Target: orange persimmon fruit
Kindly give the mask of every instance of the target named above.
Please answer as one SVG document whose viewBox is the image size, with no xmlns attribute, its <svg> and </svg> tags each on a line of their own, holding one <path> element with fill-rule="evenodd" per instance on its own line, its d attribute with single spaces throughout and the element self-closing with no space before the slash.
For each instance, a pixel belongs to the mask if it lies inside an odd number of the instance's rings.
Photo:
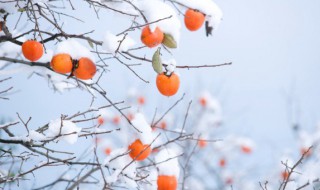
<svg viewBox="0 0 320 190">
<path fill-rule="evenodd" d="M 167 96 L 171 96 L 177 93 L 178 90 L 180 85 L 180 80 L 178 75 L 174 73 L 173 73 L 169 76 L 168 76 L 163 73 L 159 74 L 158 73 L 156 80 L 156 84 L 158 89 L 161 94 Z"/>
<path fill-rule="evenodd" d="M 303 154 L 307 157 L 309 157 L 310 156 L 312 152 L 310 148 L 310 151 L 309 149 L 304 147 L 305 148 L 301 148 L 300 151 L 301 155 L 303 155 Z"/>
<path fill-rule="evenodd" d="M 205 20 L 205 15 L 197 10 L 192 9 L 188 9 L 185 14 L 184 20 L 186 28 L 191 31 L 195 31 L 199 29 L 203 24 Z"/>
<path fill-rule="evenodd" d="M 219 166 L 221 167 L 225 167 L 226 163 L 226 160 L 223 158 L 222 157 L 219 161 Z"/>
<path fill-rule="evenodd" d="M 97 121 L 99 125 L 103 125 L 105 123 L 105 119 L 101 116 L 99 117 L 98 117 Z"/>
<path fill-rule="evenodd" d="M 141 40 L 146 46 L 150 48 L 154 47 L 158 45 L 163 41 L 164 35 L 162 31 L 157 27 L 156 28 L 154 32 L 151 32 L 151 31 L 148 25 L 142 29 L 141 38 Z"/>
<path fill-rule="evenodd" d="M 287 179 L 288 181 L 289 176 L 289 172 L 287 171 L 283 171 L 282 173 L 281 171 L 281 176 L 282 180 L 286 181 Z"/>
<path fill-rule="evenodd" d="M 22 45 L 22 52 L 25 58 L 33 62 L 39 60 L 42 56 L 44 51 L 43 49 L 43 45 L 41 43 L 34 40 L 26 40 Z"/>
<path fill-rule="evenodd" d="M 54 55 L 50 63 L 51 68 L 56 72 L 59 73 L 63 74 L 70 73 L 72 70 L 73 65 L 72 63 L 72 59 L 70 55 L 69 54 L 61 53 L 62 54 L 58 54 Z"/>
<path fill-rule="evenodd" d="M 177 182 L 178 184 L 176 177 L 174 176 L 163 175 L 159 175 L 157 179 L 158 190 L 176 190 L 177 188 Z"/>
<path fill-rule="evenodd" d="M 164 121 L 163 120 L 160 124 L 160 128 L 162 129 L 166 129 L 167 127 L 167 123 Z"/>
<path fill-rule="evenodd" d="M 202 96 L 199 100 L 200 105 L 204 107 L 206 107 L 207 103 L 207 98 L 203 97 Z"/>
<path fill-rule="evenodd" d="M 145 98 L 143 96 L 139 96 L 141 97 L 138 97 L 137 102 L 138 100 L 138 104 L 143 105 L 145 104 Z"/>
<path fill-rule="evenodd" d="M 96 72 L 96 66 L 89 58 L 85 57 L 79 59 L 77 65 L 76 63 L 75 69 L 73 73 L 75 77 L 79 79 L 86 80 L 93 78 Z"/>
<path fill-rule="evenodd" d="M 113 124 L 118 125 L 119 125 L 121 120 L 120 116 L 114 116 L 112 120 Z"/>
<path fill-rule="evenodd" d="M 130 152 L 129 154 L 132 159 L 136 159 L 137 161 L 141 161 L 147 158 L 151 152 L 151 149 L 149 145 L 145 145 L 139 140 L 141 139 L 136 139 L 130 146 L 129 144 L 128 150 L 129 148 Z"/>
<path fill-rule="evenodd" d="M 252 151 L 251 147 L 244 145 L 242 145 L 241 148 L 241 150 L 243 153 L 250 154 Z"/>
<path fill-rule="evenodd" d="M 112 148 L 108 147 L 104 149 L 104 153 L 107 155 L 110 155 L 112 150 L 110 149 Z"/>
<path fill-rule="evenodd" d="M 207 143 L 207 141 L 203 139 L 201 139 L 198 141 L 198 145 L 201 149 L 202 148 L 206 147 Z"/>
</svg>

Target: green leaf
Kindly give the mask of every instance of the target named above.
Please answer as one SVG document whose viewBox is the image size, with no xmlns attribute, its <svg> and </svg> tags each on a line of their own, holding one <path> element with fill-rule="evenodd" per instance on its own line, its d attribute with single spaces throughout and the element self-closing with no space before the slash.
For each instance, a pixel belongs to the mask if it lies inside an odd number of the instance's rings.
<svg viewBox="0 0 320 190">
<path fill-rule="evenodd" d="M 164 38 L 162 42 L 162 44 L 169 48 L 177 48 L 177 43 L 173 37 L 172 35 L 164 33 Z"/>
<path fill-rule="evenodd" d="M 19 7 L 18 12 L 24 12 L 26 10 L 24 8 L 20 8 Z"/>
<path fill-rule="evenodd" d="M 162 63 L 160 55 L 160 46 L 155 52 L 153 55 L 152 60 L 152 65 L 155 72 L 159 74 L 163 72 L 162 65 Z"/>
<path fill-rule="evenodd" d="M 94 48 L 94 45 L 91 41 L 87 40 L 87 41 L 91 48 Z"/>
</svg>

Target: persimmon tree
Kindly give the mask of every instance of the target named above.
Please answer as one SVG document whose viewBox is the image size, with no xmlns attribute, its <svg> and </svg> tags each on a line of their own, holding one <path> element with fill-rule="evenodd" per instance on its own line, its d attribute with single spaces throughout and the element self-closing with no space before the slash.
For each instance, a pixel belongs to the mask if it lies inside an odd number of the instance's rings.
<svg viewBox="0 0 320 190">
<path fill-rule="evenodd" d="M 19 67 L 41 76 L 48 81 L 53 90 L 61 92 L 66 89 L 77 88 L 92 95 L 91 106 L 71 115 L 61 113 L 61 117 L 50 121 L 39 127 L 31 126 L 29 122 L 33 117 L 24 120 L 24 113 L 17 113 L 17 120 L 1 124 L 1 176 L 0 182 L 3 188 L 25 187 L 38 189 L 57 188 L 74 189 L 90 185 L 103 189 L 125 188 L 170 189 L 185 188 L 184 179 L 181 185 L 179 181 L 180 168 L 178 159 L 184 155 L 183 149 L 173 145 L 190 141 L 197 144 L 201 135 L 185 130 L 191 102 L 187 108 L 182 128 L 178 131 L 164 127 L 163 118 L 184 98 L 180 99 L 160 116 L 156 111 L 154 117 L 147 119 L 142 111 L 131 111 L 128 101 L 115 102 L 108 95 L 101 84 L 111 61 L 121 64 L 140 80 L 145 83 L 149 83 L 142 75 L 136 72 L 135 67 L 152 67 L 158 76 L 155 80 L 159 91 L 158 96 L 174 96 L 180 88 L 180 79 L 176 69 L 186 69 L 230 65 L 231 63 L 216 65 L 178 65 L 174 59 L 162 60 L 163 54 L 172 54 L 171 49 L 179 48 L 180 32 L 183 21 L 191 31 L 198 30 L 203 24 L 207 35 L 211 34 L 221 21 L 222 13 L 216 4 L 210 0 L 200 3 L 196 1 L 143 1 L 122 1 L 86 0 L 79 3 L 89 6 L 86 10 L 96 13 L 96 21 L 112 13 L 125 18 L 122 31 L 116 34 L 106 31 L 104 38 L 96 38 L 94 31 L 85 30 L 74 33 L 68 31 L 68 26 L 82 22 L 76 15 L 78 2 L 45 0 L 11 1 L 1 1 L 1 34 L 0 38 L 1 52 L 1 70 L 5 71 Z M 53 166 L 63 166 L 63 171 L 56 178 L 44 183 L 25 183 L 37 179 L 36 172 Z M 88 140 L 89 148 L 83 152 L 58 148 L 60 143 L 73 144 Z M 121 145 L 103 147 L 102 152 L 99 148 L 106 138 L 110 138 Z M 16 126 L 24 126 L 25 135 L 17 135 L 12 129 Z M 14 86 L 1 90 L 1 97 L 5 100 Z M 101 127 L 111 119 L 114 128 Z M 104 99 L 105 105 L 97 105 L 96 99 Z M 71 23 L 65 24 L 63 19 L 71 19 Z M 138 101 L 141 106 L 144 102 L 143 97 Z M 24 23 L 28 23 L 26 27 L 20 27 Z M 136 33 L 140 33 L 140 37 L 135 38 Z M 2 83 L 11 78 L 4 78 Z M 113 119 L 107 118 L 114 114 Z M 208 138 L 200 141 L 210 141 Z M 117 135 L 122 137 L 117 140 Z"/>
<path fill-rule="evenodd" d="M 201 93 L 196 101 L 185 101 L 185 95 L 177 96 L 180 86 L 179 69 L 193 69 L 210 68 L 231 65 L 231 63 L 204 65 L 194 64 L 180 65 L 175 59 L 163 60 L 166 55 L 175 56 L 173 49 L 179 50 L 180 39 L 188 40 L 181 35 L 181 27 L 185 27 L 197 35 L 213 35 L 222 19 L 222 10 L 211 0 L 84 0 L 80 1 L 64 0 L 1 0 L 0 5 L 0 72 L 0 101 L 10 101 L 10 95 L 15 88 L 10 71 L 21 71 L 33 73 L 48 82 L 51 91 L 57 91 L 63 94 L 64 90 L 77 90 L 90 95 L 91 105 L 71 114 L 65 114 L 62 106 L 60 117 L 45 122 L 40 126 L 32 126 L 29 122 L 41 116 L 29 116 L 25 113 L 19 113 L 11 120 L 0 121 L 0 188 L 7 189 L 138 189 L 155 189 L 164 190 L 187 189 L 226 189 L 232 187 L 236 189 L 249 189 L 242 180 L 242 176 L 227 169 L 235 154 L 242 156 L 252 154 L 256 145 L 248 138 L 231 136 L 223 139 L 227 146 L 219 145 L 220 138 L 216 134 L 215 129 L 223 125 L 221 103 L 209 93 Z M 149 81 L 137 71 L 136 67 L 150 67 L 155 71 L 154 78 L 158 91 L 155 96 L 166 96 L 175 100 L 173 104 L 162 102 L 166 109 L 159 111 L 156 107 L 154 113 L 145 113 L 142 108 L 146 106 L 146 97 L 136 89 L 128 94 L 126 99 L 117 102 L 106 92 L 102 81 L 111 72 L 107 66 L 117 63 L 123 66 L 144 85 L 148 85 Z M 77 15 L 92 12 L 97 16 L 91 22 L 102 23 L 106 17 L 114 16 L 124 18 L 119 20 L 120 30 L 116 33 L 105 31 L 104 37 L 98 37 L 95 33 L 96 28 L 85 27 L 91 23 L 84 23 Z M 288 162 L 284 162 L 285 170 L 280 188 L 285 189 L 295 170 L 300 163 L 310 152 L 309 146 L 304 146 L 302 157 L 294 168 Z M 83 30 L 74 32 L 71 27 L 79 24 L 83 26 Z M 50 175 L 46 181 L 36 180 L 41 175 Z M 261 189 L 268 189 L 267 184 L 260 183 Z M 23 131 L 22 135 L 15 132 L 16 127 Z M 202 174 L 196 167 L 204 168 Z M 212 164 L 212 153 L 216 162 Z M 176 109 L 179 105 L 184 111 Z M 201 178 L 205 175 L 210 178 Z"/>
</svg>

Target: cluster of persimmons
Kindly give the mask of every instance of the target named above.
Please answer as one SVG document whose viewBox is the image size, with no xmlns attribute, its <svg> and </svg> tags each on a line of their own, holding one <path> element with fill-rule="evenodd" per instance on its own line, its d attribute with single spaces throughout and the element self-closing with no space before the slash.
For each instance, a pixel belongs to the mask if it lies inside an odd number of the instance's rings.
<svg viewBox="0 0 320 190">
<path fill-rule="evenodd" d="M 85 80 L 93 78 L 96 72 L 96 66 L 93 61 L 86 57 L 83 57 L 79 59 L 74 59 L 67 53 L 58 53 L 52 57 L 50 64 L 53 71 L 63 74 L 70 74 L 69 77 L 74 76 L 79 79 Z M 152 48 L 162 44 L 170 48 L 176 48 L 176 44 L 173 38 L 170 34 L 164 34 L 158 26 L 152 33 L 148 25 L 142 29 L 141 40 L 147 47 Z M 166 96 L 171 96 L 177 93 L 180 85 L 180 80 L 178 75 L 173 72 L 168 75 L 163 71 L 158 73 L 156 80 L 157 87 L 160 93 Z M 28 40 L 22 44 L 22 52 L 25 58 L 33 62 L 39 60 L 42 56 L 44 52 L 43 44 L 34 40 Z M 133 143 L 128 146 L 129 151 L 129 156 L 136 161 L 143 161 L 149 156 L 152 151 L 150 145 L 142 143 L 140 139 L 136 139 Z M 197 10 L 188 9 L 185 14 L 184 20 L 186 28 L 192 31 L 198 30 L 203 24 L 205 19 L 205 15 Z M 158 190 L 173 190 L 177 189 L 177 184 L 178 182 L 176 176 L 159 175 L 157 180 Z M 206 146 L 206 142 L 201 140 L 199 146 L 202 147 Z M 106 153 L 110 155 L 111 149 L 107 149 Z"/>
<path fill-rule="evenodd" d="M 96 66 L 93 61 L 86 57 L 83 57 L 79 59 L 72 58 L 68 53 L 60 53 L 53 56 L 50 65 L 53 71 L 63 74 L 68 74 L 70 73 L 69 77 L 74 76 L 79 79 L 85 80 L 93 78 L 96 72 Z M 157 46 L 162 43 L 164 45 L 170 48 L 176 48 L 177 46 L 175 41 L 171 35 L 163 33 L 158 26 L 154 31 L 150 31 L 149 24 L 142 29 L 141 36 L 141 40 L 147 47 L 152 48 Z M 156 84 L 159 92 L 165 96 L 171 96 L 177 93 L 180 85 L 180 80 L 178 75 L 173 72 L 167 75 L 167 72 L 159 71 L 156 80 Z M 43 44 L 34 40 L 28 40 L 22 44 L 22 52 L 25 58 L 33 62 L 39 60 L 42 56 L 44 52 Z M 185 14 L 184 21 L 186 28 L 191 31 L 195 31 L 199 29 L 203 24 L 205 19 L 205 15 L 199 11 L 192 9 L 188 9 Z M 162 64 L 161 62 L 158 64 Z"/>
<path fill-rule="evenodd" d="M 77 60 L 72 58 L 68 53 L 60 53 L 53 56 L 50 65 L 53 70 L 58 73 L 65 74 L 71 73 L 70 74 L 70 76 L 74 76 L 79 79 L 85 80 L 90 79 L 95 75 L 96 71 L 96 65 L 89 58 L 85 57 L 83 57 Z M 41 43 L 34 40 L 28 40 L 22 44 L 22 52 L 25 58 L 33 62 L 39 60 L 42 56 L 44 52 L 44 49 L 42 44 Z"/>
<path fill-rule="evenodd" d="M 157 46 L 161 43 L 167 47 L 171 48 L 175 48 L 177 47 L 175 42 L 171 35 L 163 33 L 159 27 L 158 27 L 152 32 L 148 26 L 143 28 L 141 36 L 141 41 L 148 47 L 152 48 Z M 171 96 L 177 93 L 180 85 L 180 80 L 178 75 L 173 72 L 168 75 L 164 72 L 159 72 L 156 79 L 156 84 L 158 89 L 160 93 L 166 96 Z M 205 15 L 199 11 L 192 9 L 188 9 L 185 14 L 184 21 L 186 28 L 191 31 L 195 31 L 201 28 L 205 20 Z"/>
</svg>

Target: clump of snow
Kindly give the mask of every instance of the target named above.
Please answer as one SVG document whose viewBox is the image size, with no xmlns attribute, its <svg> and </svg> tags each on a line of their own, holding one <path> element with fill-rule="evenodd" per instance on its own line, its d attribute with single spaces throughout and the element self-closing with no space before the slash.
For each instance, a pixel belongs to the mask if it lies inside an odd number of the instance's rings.
<svg viewBox="0 0 320 190">
<path fill-rule="evenodd" d="M 135 88 L 131 88 L 133 87 L 129 88 L 129 90 L 127 92 L 128 97 L 131 98 L 133 97 L 134 99 L 138 94 L 138 90 Z"/>
<path fill-rule="evenodd" d="M 164 19 L 158 22 L 149 25 L 151 31 L 153 31 L 158 27 L 160 28 L 162 32 L 166 33 L 171 34 L 177 43 L 179 42 L 180 36 L 180 32 L 181 24 L 175 11 L 172 7 L 165 3 L 161 1 L 157 0 L 143 0 L 139 1 L 136 1 L 137 3 L 138 8 L 142 11 L 146 18 L 148 22 L 154 22 L 159 20 L 160 19 Z M 170 18 L 166 19 L 163 18 L 166 18 L 170 16 L 173 16 Z"/>
<path fill-rule="evenodd" d="M 122 170 L 122 173 L 131 178 L 135 178 L 136 174 L 136 169 L 137 165 L 136 161 L 131 163 L 132 159 L 131 158 L 127 153 L 126 155 L 127 149 L 125 148 L 119 148 L 121 149 L 116 149 L 112 151 L 110 155 L 104 160 L 104 165 L 110 169 L 108 170 L 112 172 L 111 173 L 110 175 L 106 177 L 107 182 L 112 184 L 118 180 L 124 180 L 125 176 L 121 175 L 120 173 Z M 129 165 L 127 164 L 132 163 Z"/>
<path fill-rule="evenodd" d="M 214 29 L 217 28 L 221 21 L 223 16 L 222 10 L 219 7 L 214 1 L 210 0 L 200 0 L 202 1 L 196 0 L 175 0 L 178 2 L 188 7 L 199 10 L 200 11 L 206 15 L 206 19 L 209 23 L 209 26 L 213 27 Z"/>
<path fill-rule="evenodd" d="M 123 51 L 127 51 L 130 48 L 135 45 L 135 43 L 133 39 L 127 35 L 124 39 L 124 34 L 117 36 L 107 31 L 104 37 L 102 48 L 108 53 L 110 53 L 115 54 L 115 53 L 117 50 L 117 48 L 119 52 Z M 121 41 L 121 45 L 120 43 Z M 120 48 L 119 46 L 120 44 Z"/>
<path fill-rule="evenodd" d="M 208 92 L 204 90 L 200 95 L 198 100 L 201 107 L 200 109 L 204 109 L 202 113 L 201 119 L 199 120 L 197 128 L 197 131 L 203 133 L 207 131 L 208 127 L 212 128 L 213 127 L 219 127 L 223 121 L 222 110 L 221 106 L 219 101 Z"/>
<path fill-rule="evenodd" d="M 10 42 L 4 42 L 0 44 L 0 56 L 12 55 L 16 54 L 14 55 L 20 55 L 21 53 L 21 46 Z M 13 37 L 21 35 L 20 34 L 17 30 L 13 30 L 12 33 Z M 18 38 L 19 41 L 26 41 L 26 39 L 23 35 L 22 37 Z"/>
<path fill-rule="evenodd" d="M 131 121 L 133 126 L 135 126 L 139 131 L 132 129 L 135 137 L 130 139 L 131 143 L 135 141 L 136 139 L 140 139 L 143 144 L 147 144 L 150 145 L 154 139 L 154 135 L 153 135 L 151 127 L 146 120 L 143 114 L 141 113 L 137 113 L 134 117 L 132 121 Z"/>
<path fill-rule="evenodd" d="M 64 81 L 53 81 L 53 86 L 54 84 L 55 90 L 56 90 L 62 93 L 67 89 L 70 89 L 77 88 L 77 85 L 75 84 Z"/>
<path fill-rule="evenodd" d="M 212 96 L 210 92 L 206 91 L 205 91 L 200 94 L 200 98 L 202 98 L 206 101 L 207 105 L 206 105 L 208 109 L 209 109 L 216 113 L 217 114 L 221 115 L 222 111 L 220 102 L 214 97 Z"/>
<path fill-rule="evenodd" d="M 312 136 L 312 135 L 309 134 L 305 131 L 299 131 L 299 139 L 302 147 L 300 148 L 310 148 L 308 147 L 312 146 L 314 139 Z"/>
<path fill-rule="evenodd" d="M 57 54 L 64 53 L 68 54 L 73 58 L 71 59 L 75 59 L 79 60 L 81 58 L 86 57 L 93 61 L 94 63 L 95 59 L 93 55 L 88 48 L 87 48 L 74 39 L 71 39 L 71 38 L 61 42 L 58 44 L 54 54 L 56 55 Z"/>
<path fill-rule="evenodd" d="M 162 63 L 165 69 L 167 75 L 171 75 L 174 71 L 176 67 L 176 63 L 175 59 L 171 59 L 163 61 L 162 62 Z"/>
<path fill-rule="evenodd" d="M 175 150 L 171 148 L 161 150 L 156 156 L 155 159 L 157 166 L 159 170 L 159 175 L 166 175 L 170 176 L 174 175 L 178 180 L 180 171 L 178 159 L 177 155 L 178 156 L 179 154 Z"/>
<path fill-rule="evenodd" d="M 203 190 L 205 189 L 203 183 L 199 180 L 195 178 L 191 178 L 191 177 L 187 179 L 186 184 L 186 189 L 189 190 Z"/>
<path fill-rule="evenodd" d="M 41 141 L 46 139 L 46 136 L 42 134 L 37 132 L 37 131 L 32 130 L 30 131 L 29 132 L 29 138 L 34 141 Z"/>
<path fill-rule="evenodd" d="M 63 140 L 70 144 L 75 144 L 73 143 L 77 142 L 78 137 L 78 133 L 80 133 L 81 129 L 82 128 L 77 127 L 72 121 L 66 120 L 61 120 L 60 118 L 55 120 L 54 120 L 49 123 L 48 133 L 45 135 L 48 137 L 54 138 L 57 136 L 61 135 L 62 136 L 58 138 L 62 140 Z"/>
<path fill-rule="evenodd" d="M 235 139 L 234 140 L 235 144 L 241 147 L 245 146 L 246 147 L 250 148 L 251 150 L 255 148 L 255 144 L 254 141 L 249 138 L 243 137 L 239 137 Z"/>
<path fill-rule="evenodd" d="M 3 56 L 10 54 L 14 54 L 18 55 L 21 54 L 21 46 L 14 44 L 10 42 L 3 42 L 5 43 L 1 43 L 0 50 L 0 55 Z"/>
<path fill-rule="evenodd" d="M 114 114 L 114 113 L 110 111 L 110 110 L 106 108 L 102 108 L 101 110 L 100 108 L 98 114 L 103 118 L 106 120 L 111 120 L 113 118 Z"/>
<path fill-rule="evenodd" d="M 148 183 L 145 183 L 141 184 L 142 189 L 149 190 L 157 190 L 157 183 L 158 173 L 156 169 L 154 168 L 148 168 L 146 169 L 150 171 L 149 172 L 148 174 L 144 174 L 144 176 L 147 176 L 146 181 L 148 181 Z"/>
</svg>

